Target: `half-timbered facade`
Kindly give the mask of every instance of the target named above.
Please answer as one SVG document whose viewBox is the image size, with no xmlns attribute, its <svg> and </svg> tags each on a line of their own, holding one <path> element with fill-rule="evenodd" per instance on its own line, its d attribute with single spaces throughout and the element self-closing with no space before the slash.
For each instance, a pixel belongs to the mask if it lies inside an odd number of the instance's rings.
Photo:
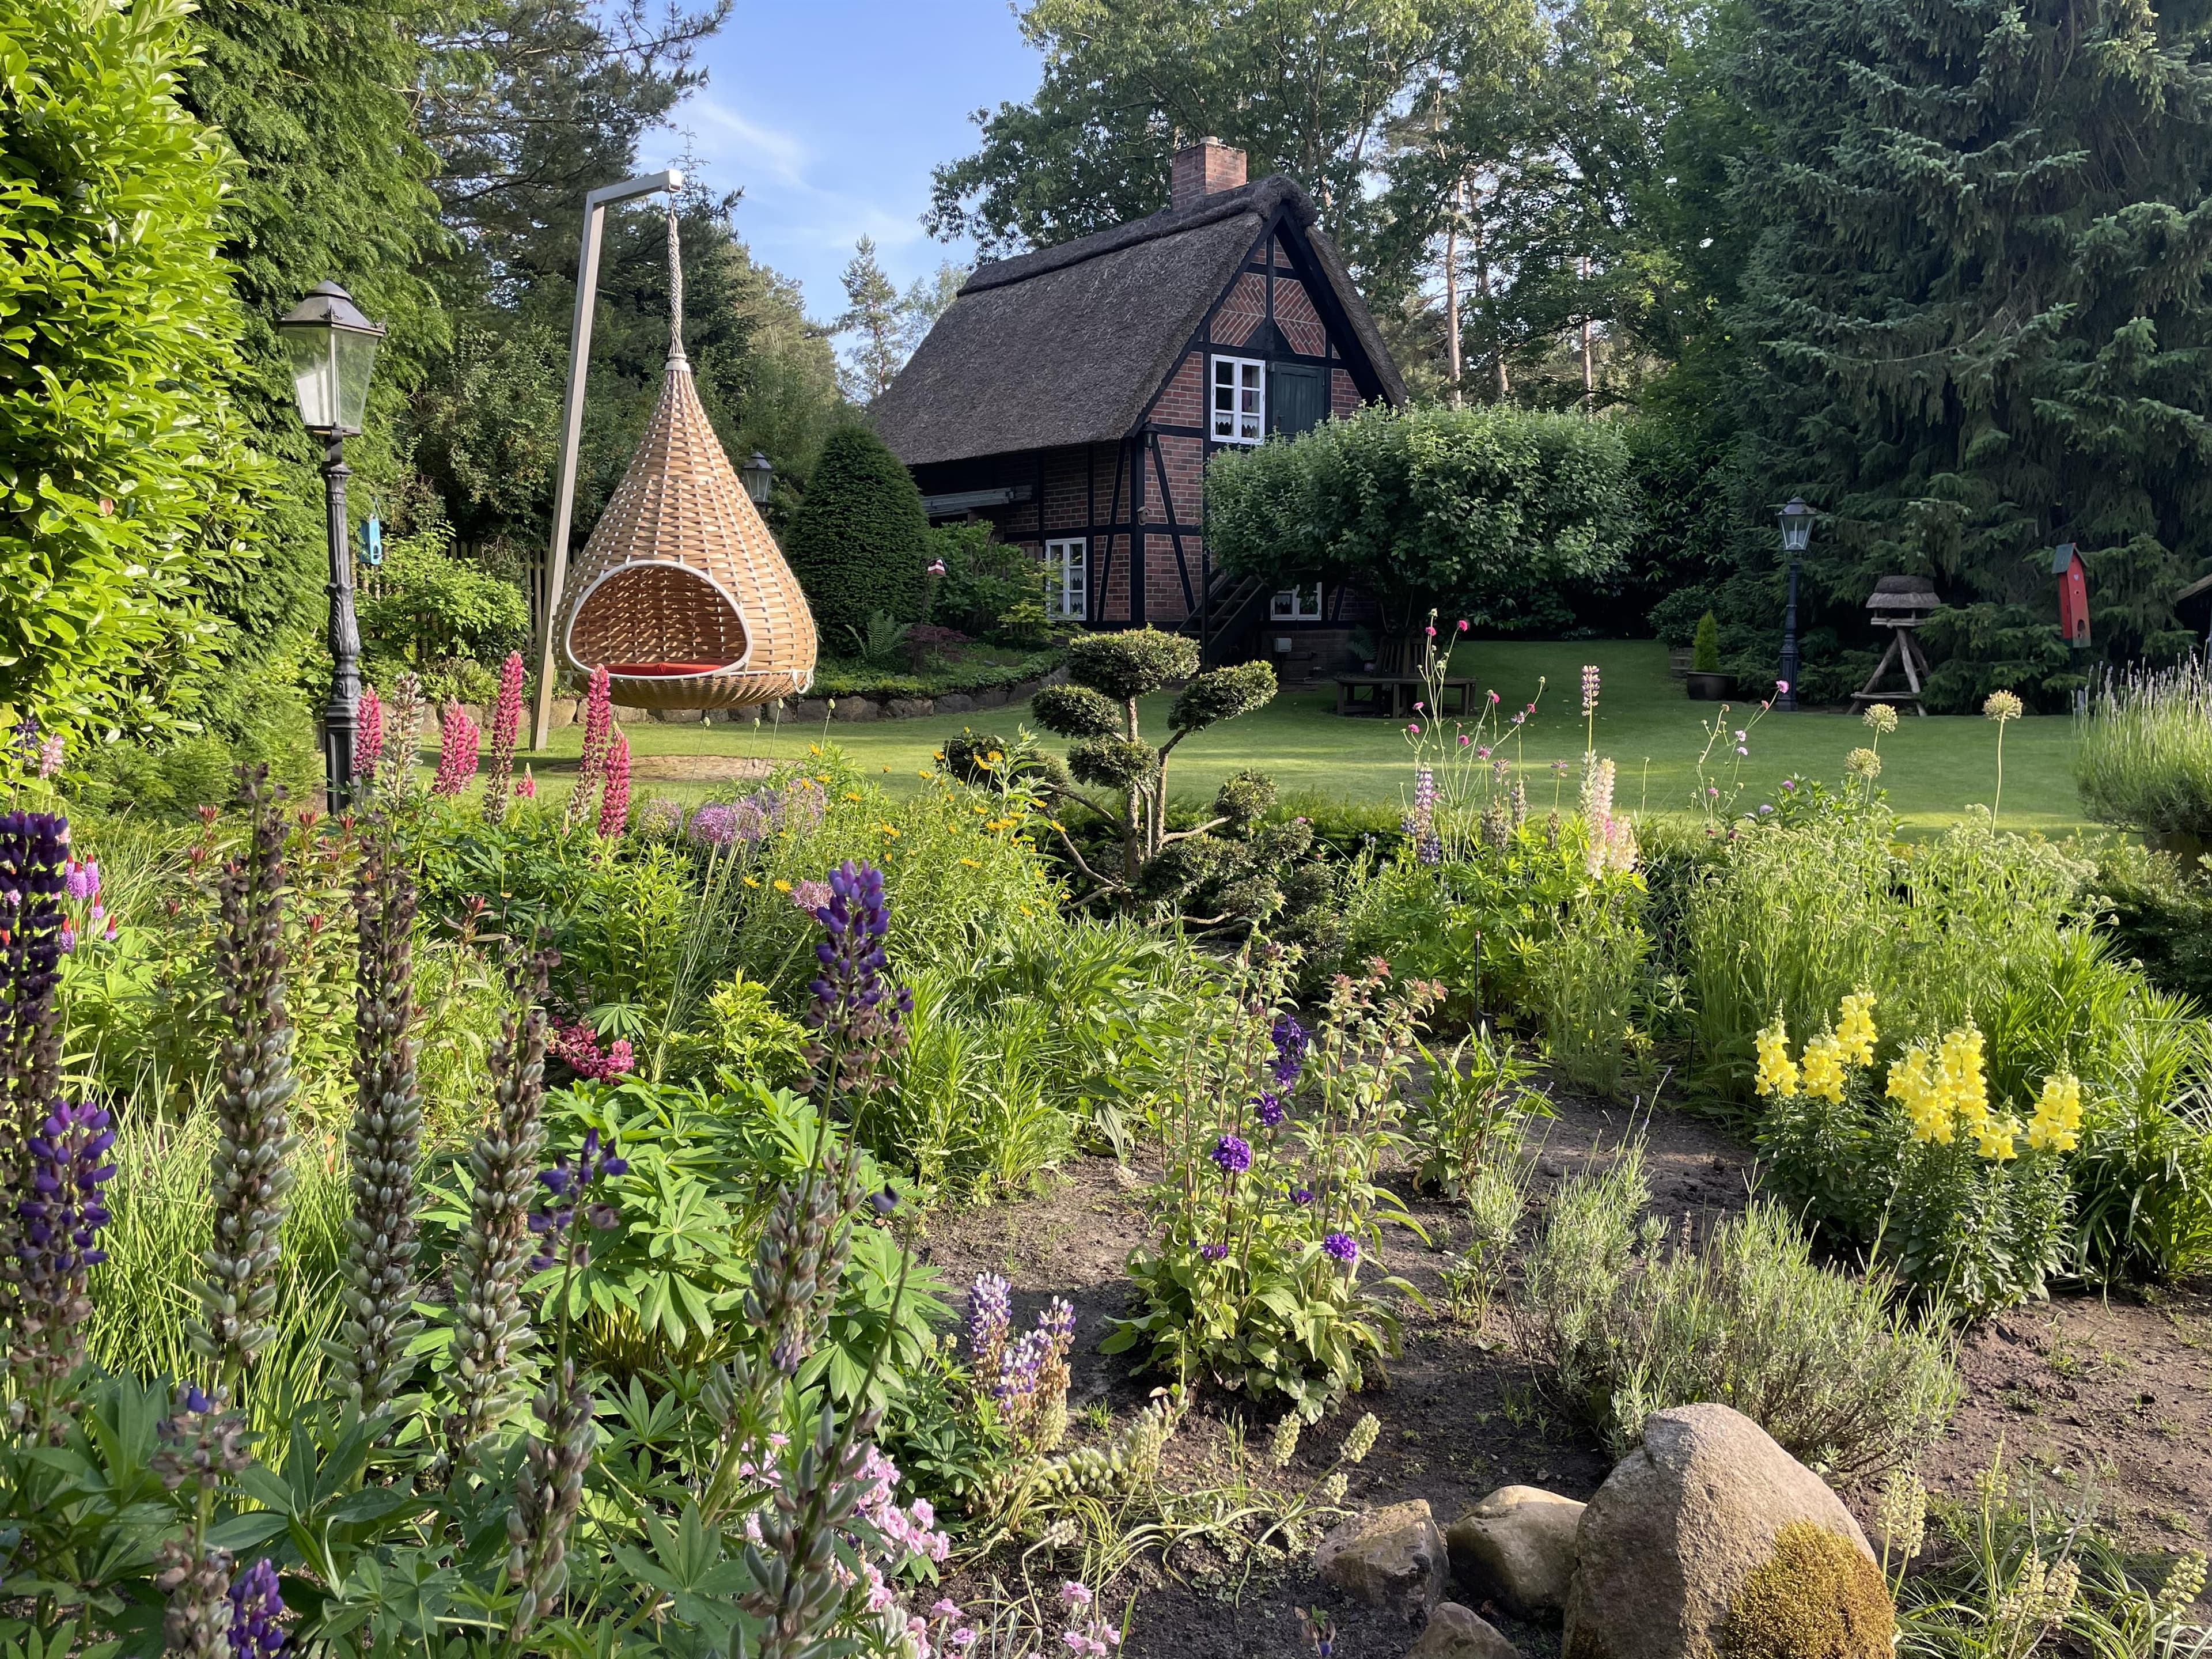
<svg viewBox="0 0 2212 1659">
<path fill-rule="evenodd" d="M 1204 544 L 1203 471 L 1212 453 L 1304 429 L 1369 402 L 1403 403 L 1404 386 L 1340 258 L 1318 226 L 1313 202 L 1286 177 L 1245 182 L 1243 155 L 1209 139 L 1176 155 L 1171 206 L 1141 221 L 979 268 L 872 411 L 877 429 L 912 470 L 933 521 L 981 517 L 1044 563 L 1049 605 L 1064 619 L 1109 627 L 1149 624 L 1201 634 L 1213 658 L 1279 651 L 1290 635 L 1336 634 L 1365 617 L 1359 595 L 1310 589 L 1265 593 L 1214 571 Z"/>
</svg>

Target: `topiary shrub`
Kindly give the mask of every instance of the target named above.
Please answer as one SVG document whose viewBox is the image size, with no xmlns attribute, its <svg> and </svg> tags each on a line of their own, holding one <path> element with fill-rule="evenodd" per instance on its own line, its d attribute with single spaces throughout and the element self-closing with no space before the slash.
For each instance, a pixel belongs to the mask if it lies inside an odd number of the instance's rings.
<svg viewBox="0 0 2212 1659">
<path fill-rule="evenodd" d="M 1701 617 L 1697 625 L 1692 645 L 1692 671 L 1700 673 L 1717 673 L 1722 671 L 1717 622 L 1714 612 L 1708 609 Z"/>
<path fill-rule="evenodd" d="M 1893 1651 L 1894 1609 L 1881 1571 L 1852 1540 L 1814 1522 L 1802 1520 L 1789 1523 L 1778 1534 L 1772 1555 L 1752 1571 L 1732 1601 L 1719 1650 L 1726 1659 L 1885 1659 Z"/>
<path fill-rule="evenodd" d="M 876 434 L 862 426 L 843 427 L 830 436 L 781 545 L 813 611 L 818 635 L 833 642 L 866 634 L 872 613 L 883 612 L 896 624 L 922 621 L 927 598 L 926 569 L 930 533 L 921 496 L 905 467 Z"/>
</svg>

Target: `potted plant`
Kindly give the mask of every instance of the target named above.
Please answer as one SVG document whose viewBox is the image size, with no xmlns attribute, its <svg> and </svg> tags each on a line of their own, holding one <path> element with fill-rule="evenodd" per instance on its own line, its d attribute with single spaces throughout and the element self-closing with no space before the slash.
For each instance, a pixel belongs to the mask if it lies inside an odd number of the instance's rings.
<svg viewBox="0 0 2212 1659">
<path fill-rule="evenodd" d="M 1708 610 L 1698 621 L 1693 640 L 1692 668 L 1685 678 L 1688 696 L 1694 701 L 1724 701 L 1734 695 L 1735 677 L 1721 672 L 1717 623 L 1714 614 Z"/>
</svg>

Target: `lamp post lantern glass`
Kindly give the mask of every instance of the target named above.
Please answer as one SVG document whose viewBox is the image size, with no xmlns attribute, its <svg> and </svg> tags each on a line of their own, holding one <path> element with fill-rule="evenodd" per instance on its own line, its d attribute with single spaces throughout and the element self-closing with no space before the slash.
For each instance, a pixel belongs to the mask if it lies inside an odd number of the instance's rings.
<svg viewBox="0 0 2212 1659">
<path fill-rule="evenodd" d="M 740 476 L 749 497 L 756 505 L 763 505 L 769 501 L 774 476 L 772 465 L 763 451 L 756 450 L 749 460 L 739 468 Z"/>
<path fill-rule="evenodd" d="M 1797 707 L 1798 682 L 1802 665 L 1797 635 L 1798 621 L 1799 561 L 1809 544 L 1814 513 L 1801 498 L 1795 497 L 1779 511 L 1784 550 L 1789 559 L 1787 599 L 1776 707 L 1792 711 Z"/>
<path fill-rule="evenodd" d="M 334 815 L 342 811 L 351 795 L 360 683 L 360 641 L 355 609 L 345 484 L 349 473 L 343 457 L 343 440 L 362 430 L 371 373 L 385 330 L 362 315 L 342 286 L 326 281 L 276 325 L 292 364 L 295 398 L 304 427 L 323 441 L 330 568 L 329 642 L 333 662 L 333 680 L 322 716 L 327 808 Z"/>
</svg>

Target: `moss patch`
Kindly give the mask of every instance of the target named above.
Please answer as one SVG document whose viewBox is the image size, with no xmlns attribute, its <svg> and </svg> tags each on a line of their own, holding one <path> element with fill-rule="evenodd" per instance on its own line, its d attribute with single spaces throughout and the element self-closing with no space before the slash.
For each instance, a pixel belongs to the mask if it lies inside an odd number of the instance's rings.
<svg viewBox="0 0 2212 1659">
<path fill-rule="evenodd" d="M 1731 1604 L 1721 1651 L 1730 1659 L 1886 1659 L 1893 1650 L 1893 1607 L 1881 1572 L 1850 1538 L 1811 1522 L 1799 1520 L 1781 1529 L 1771 1557 L 1751 1573 Z"/>
</svg>

